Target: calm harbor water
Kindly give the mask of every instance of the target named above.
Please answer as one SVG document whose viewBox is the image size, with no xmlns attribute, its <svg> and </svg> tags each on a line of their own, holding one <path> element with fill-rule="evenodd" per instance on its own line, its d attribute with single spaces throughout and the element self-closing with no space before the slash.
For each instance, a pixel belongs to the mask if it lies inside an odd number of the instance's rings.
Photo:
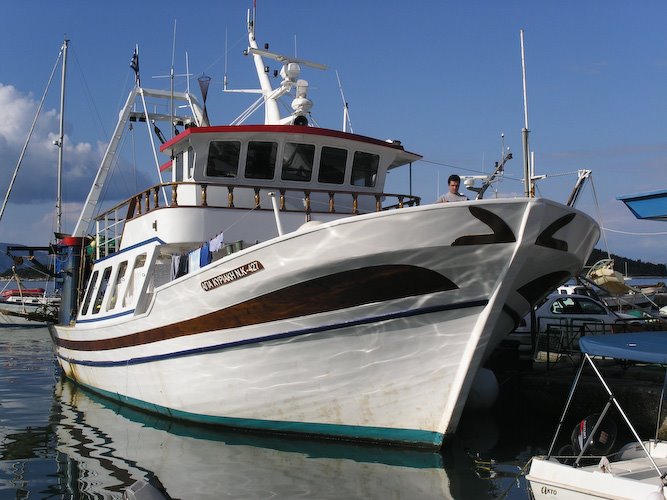
<svg viewBox="0 0 667 500">
<path fill-rule="evenodd" d="M 0 329 L 0 498 L 122 498 L 123 491 L 139 480 L 146 481 L 166 498 L 313 498 L 358 498 L 529 499 L 524 478 L 517 478 L 520 469 L 532 455 L 545 450 L 554 422 L 535 417 L 516 399 L 485 415 L 465 415 L 457 435 L 446 443 L 441 454 L 251 434 L 187 425 L 135 411 L 82 390 L 62 378 L 54 358 L 47 329 Z"/>
</svg>

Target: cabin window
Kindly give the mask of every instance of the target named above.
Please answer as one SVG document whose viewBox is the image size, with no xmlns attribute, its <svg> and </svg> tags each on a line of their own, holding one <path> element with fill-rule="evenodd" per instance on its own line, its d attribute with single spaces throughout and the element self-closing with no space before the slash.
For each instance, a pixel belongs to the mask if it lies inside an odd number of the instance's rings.
<svg viewBox="0 0 667 500">
<path fill-rule="evenodd" d="M 175 164 L 174 181 L 179 182 L 179 181 L 183 181 L 183 174 L 184 176 L 183 167 L 183 158 L 184 154 L 185 153 L 182 152 L 178 153 L 175 159 Z"/>
<path fill-rule="evenodd" d="M 101 306 L 108 284 L 111 273 L 112 267 L 107 267 L 104 271 L 102 276 L 92 311 L 92 314 L 97 314 L 100 310 Z"/>
<path fill-rule="evenodd" d="M 352 177 L 351 182 L 353 186 L 370 187 L 374 187 L 376 182 L 379 159 L 379 155 L 357 151 L 354 155 L 352 171 Z"/>
<path fill-rule="evenodd" d="M 236 177 L 238 169 L 241 145 L 240 141 L 210 141 L 206 173 L 207 176 L 216 177 Z M 191 163 L 194 167 L 194 158 Z"/>
<path fill-rule="evenodd" d="M 123 261 L 120 265 L 118 271 L 115 281 L 113 286 L 111 295 L 107 310 L 110 310 L 114 308 L 117 300 L 119 288 L 125 280 L 125 274 L 127 269 L 128 261 Z"/>
<path fill-rule="evenodd" d="M 195 158 L 195 154 L 194 150 L 191 145 L 188 149 L 186 158 L 187 164 L 187 179 L 189 180 L 193 179 L 194 175 Z M 235 164 L 238 165 L 238 158 Z"/>
<path fill-rule="evenodd" d="M 247 157 L 246 162 L 245 177 L 255 179 L 273 179 L 275 166 L 277 155 L 277 143 L 271 142 L 264 142 L 254 141 L 248 143 Z"/>
<path fill-rule="evenodd" d="M 341 184 L 344 182 L 345 171 L 347 159 L 347 150 L 338 148 L 328 147 L 322 147 L 321 154 L 318 181 L 322 183 Z"/>
<path fill-rule="evenodd" d="M 98 278 L 99 271 L 95 271 L 92 276 L 90 280 L 89 285 L 83 304 L 81 311 L 81 315 L 85 315 L 88 308 L 92 299 L 92 295 Z"/>
<path fill-rule="evenodd" d="M 122 307 L 127 307 L 133 304 L 135 300 L 135 296 L 138 296 L 139 293 L 143 284 L 143 275 L 144 271 L 143 268 L 146 264 L 147 254 L 143 253 L 135 257 L 134 266 L 130 275 L 129 276 L 129 280 L 122 304 Z"/>
<path fill-rule="evenodd" d="M 315 151 L 315 146 L 307 144 L 285 143 L 284 147 L 282 163 L 282 169 L 281 180 L 303 181 L 307 182 L 311 180 Z"/>
</svg>

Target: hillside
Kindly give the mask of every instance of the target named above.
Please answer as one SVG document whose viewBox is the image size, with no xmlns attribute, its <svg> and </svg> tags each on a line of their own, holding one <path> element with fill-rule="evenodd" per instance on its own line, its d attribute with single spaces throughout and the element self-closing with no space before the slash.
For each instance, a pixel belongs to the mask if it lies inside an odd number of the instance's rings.
<svg viewBox="0 0 667 500">
<path fill-rule="evenodd" d="M 626 273 L 626 262 L 627 264 L 627 274 L 631 276 L 667 276 L 667 266 L 664 264 L 656 264 L 639 260 L 635 260 L 613 254 L 611 254 L 611 258 L 614 259 L 616 270 L 622 273 Z M 7 255 L 7 246 L 19 246 L 19 244 L 9 243 L 0 243 L 0 277 L 11 277 L 11 268 L 13 264 L 12 258 Z M 590 256 L 586 265 L 591 266 L 600 260 L 608 258 L 607 253 L 599 249 L 594 249 Z M 29 266 L 23 265 L 17 269 L 21 277 L 25 278 L 40 277 L 44 275 L 34 272 Z M 48 262 L 48 255 L 44 252 L 37 252 L 37 259 L 42 263 L 46 265 Z"/>
</svg>

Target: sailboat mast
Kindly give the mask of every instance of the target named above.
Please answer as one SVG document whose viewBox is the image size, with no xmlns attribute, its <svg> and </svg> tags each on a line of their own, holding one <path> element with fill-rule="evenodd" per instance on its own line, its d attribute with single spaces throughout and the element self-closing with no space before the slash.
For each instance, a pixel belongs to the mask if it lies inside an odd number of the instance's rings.
<svg viewBox="0 0 667 500">
<path fill-rule="evenodd" d="M 66 69 L 67 61 L 67 53 L 69 40 L 65 39 L 62 46 L 63 56 L 61 80 L 60 116 L 60 126 L 58 144 L 59 149 L 58 154 L 57 183 L 56 214 L 56 232 L 61 234 L 62 230 L 62 171 L 63 165 L 64 133 L 64 120 L 65 98 Z"/>
</svg>

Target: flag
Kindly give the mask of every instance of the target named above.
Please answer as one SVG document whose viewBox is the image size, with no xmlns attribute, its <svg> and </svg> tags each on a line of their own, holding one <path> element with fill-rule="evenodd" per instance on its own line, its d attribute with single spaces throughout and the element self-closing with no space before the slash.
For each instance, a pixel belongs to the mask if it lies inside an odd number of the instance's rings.
<svg viewBox="0 0 667 500">
<path fill-rule="evenodd" d="M 139 62 L 138 50 L 138 46 L 135 46 L 135 49 L 132 58 L 131 57 L 130 67 L 134 70 L 135 74 L 135 80 L 137 85 L 140 86 Z"/>
</svg>

